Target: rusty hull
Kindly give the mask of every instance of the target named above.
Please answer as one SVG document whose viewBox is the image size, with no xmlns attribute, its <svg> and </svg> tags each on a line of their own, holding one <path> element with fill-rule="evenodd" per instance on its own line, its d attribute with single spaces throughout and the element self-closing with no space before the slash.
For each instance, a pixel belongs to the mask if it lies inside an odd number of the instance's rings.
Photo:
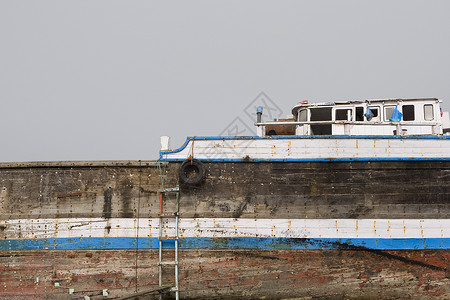
<svg viewBox="0 0 450 300">
<path fill-rule="evenodd" d="M 207 171 L 206 181 L 196 187 L 181 186 L 180 217 L 279 218 L 450 218 L 450 162 L 419 162 L 263 163 L 205 163 Z M 324 299 L 450 299 L 449 249 L 380 251 L 343 245 L 336 250 L 180 249 L 180 296 L 185 299 L 277 299 L 301 297 Z M 0 221 L 18 218 L 72 218 L 77 217 L 124 218 L 157 217 L 159 212 L 160 170 L 155 162 L 89 162 L 0 164 Z M 120 250 L 38 250 L 0 251 L 0 299 L 78 299 L 88 296 L 92 299 L 118 298 L 125 297 L 151 289 L 158 285 L 157 249 L 138 249 Z M 171 163 L 160 168 L 167 186 L 175 186 L 179 164 Z M 5 227 L 0 227 L 0 239 L 4 239 Z M 68 295 L 68 288 L 73 286 L 74 294 Z M 101 295 L 104 289 L 108 290 L 109 296 Z M 151 299 L 154 295 L 138 296 Z"/>
<path fill-rule="evenodd" d="M 450 292 L 450 275 L 447 270 L 450 251 L 435 251 L 431 250 L 413 251 L 317 250 L 180 250 L 180 281 L 181 297 L 187 299 L 224 299 L 276 299 L 302 297 L 344 299 L 390 299 L 394 298 L 407 299 L 447 299 Z M 78 250 L 74 251 L 23 251 L 3 253 L 0 259 L 1 280 L 0 293 L 2 298 L 15 299 L 73 299 L 88 296 L 92 299 L 105 299 L 101 295 L 102 289 L 108 289 L 110 298 L 123 297 L 151 289 L 158 285 L 157 250 Z M 67 294 L 68 287 L 73 287 L 74 295 Z M 54 287 L 56 281 L 61 285 L 58 289 Z M 152 294 L 141 298 L 152 299 Z"/>
</svg>

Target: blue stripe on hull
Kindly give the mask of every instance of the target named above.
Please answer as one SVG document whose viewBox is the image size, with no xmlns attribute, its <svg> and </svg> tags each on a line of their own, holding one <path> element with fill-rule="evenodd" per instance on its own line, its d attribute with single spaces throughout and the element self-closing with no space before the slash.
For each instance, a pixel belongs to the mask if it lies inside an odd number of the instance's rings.
<svg viewBox="0 0 450 300">
<path fill-rule="evenodd" d="M 373 157 L 371 158 L 317 158 L 305 159 L 293 158 L 279 159 L 275 158 L 267 159 L 251 159 L 237 158 L 233 159 L 207 158 L 199 158 L 197 159 L 203 162 L 349 162 L 358 161 L 365 162 L 388 161 L 386 162 L 393 161 L 450 161 L 450 157 L 441 157 L 431 158 L 421 157 L 417 158 L 413 157 L 399 158 L 381 158 Z M 165 159 L 164 158 L 160 158 L 161 161 L 168 162 L 182 162 L 186 159 L 169 158 Z"/>
<path fill-rule="evenodd" d="M 261 136 L 191 136 L 187 137 L 185 143 L 189 142 L 191 140 L 273 140 L 280 139 L 278 140 L 291 139 L 445 139 L 450 139 L 450 136 L 442 135 L 437 135 L 425 134 L 421 135 L 419 134 L 417 135 L 408 135 L 404 136 L 398 135 L 280 135 L 260 137 Z"/>
<path fill-rule="evenodd" d="M 366 239 L 360 238 L 342 239 L 328 238 L 312 239 L 290 238 L 183 238 L 179 240 L 179 247 L 182 249 L 196 249 L 200 248 L 209 249 L 293 249 L 330 250 L 335 249 L 350 250 L 354 249 L 395 250 L 450 249 L 450 238 L 397 239 Z M 139 238 L 115 237 L 93 238 L 86 238 L 58 238 L 36 239 L 26 239 L 0 240 L 0 251 L 33 250 L 62 250 L 91 249 L 158 249 L 158 238 Z M 174 248 L 174 240 L 163 240 L 164 248 Z"/>
</svg>

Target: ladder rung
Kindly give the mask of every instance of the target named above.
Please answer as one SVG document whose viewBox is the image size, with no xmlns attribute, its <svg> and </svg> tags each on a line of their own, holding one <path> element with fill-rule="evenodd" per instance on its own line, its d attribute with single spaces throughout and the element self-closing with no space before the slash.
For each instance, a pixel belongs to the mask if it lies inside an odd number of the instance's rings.
<svg viewBox="0 0 450 300">
<path fill-rule="evenodd" d="M 161 194 L 162 193 L 175 192 L 179 192 L 179 187 L 173 187 L 175 188 L 170 188 L 160 189 Z"/>
<path fill-rule="evenodd" d="M 170 288 L 170 291 L 176 291 L 179 289 L 175 286 L 171 285 L 166 285 L 162 284 L 164 285 L 160 285 L 160 287 L 165 288 Z"/>
<path fill-rule="evenodd" d="M 165 261 L 163 262 L 159 262 L 159 265 L 177 265 L 178 263 L 179 262 L 171 261 Z"/>
<path fill-rule="evenodd" d="M 164 174 L 161 178 L 161 183 L 159 191 L 160 197 L 164 193 L 176 193 L 176 198 L 177 202 L 175 207 L 177 211 L 167 212 L 163 212 L 161 208 L 161 214 L 158 214 L 159 218 L 159 234 L 158 238 L 159 242 L 159 257 L 158 261 L 159 277 L 159 285 L 160 287 L 169 289 L 169 291 L 175 292 L 177 300 L 179 297 L 179 291 L 178 284 L 179 280 L 178 275 L 178 248 L 179 244 L 178 240 L 179 238 L 178 234 L 179 216 L 179 203 L 180 189 L 178 183 L 176 187 L 168 188 L 164 188 L 164 178 L 168 178 Z M 168 219 L 169 218 L 174 219 L 176 226 L 175 236 L 164 236 L 163 229 L 163 223 L 169 222 L 170 223 L 174 223 L 171 221 L 167 221 L 163 220 L 164 218 Z M 172 284 L 167 284 L 171 282 L 163 284 L 163 278 L 162 274 L 165 269 L 167 269 L 162 266 L 173 266 L 174 270 L 174 280 Z M 164 244 L 163 240 L 174 241 L 175 247 L 175 254 L 174 258 L 170 257 L 165 258 L 170 260 L 163 261 L 163 250 L 167 251 L 173 249 Z M 160 167 L 160 172 L 162 176 L 162 174 Z"/>
<path fill-rule="evenodd" d="M 164 237 L 166 236 L 161 236 L 157 238 L 160 240 L 178 240 L 179 238 L 180 237 L 174 236 L 170 236 Z"/>
<path fill-rule="evenodd" d="M 179 216 L 179 213 L 177 212 L 173 212 L 175 213 L 165 213 L 159 214 L 159 217 L 165 218 L 174 217 L 172 218 L 177 217 Z"/>
</svg>

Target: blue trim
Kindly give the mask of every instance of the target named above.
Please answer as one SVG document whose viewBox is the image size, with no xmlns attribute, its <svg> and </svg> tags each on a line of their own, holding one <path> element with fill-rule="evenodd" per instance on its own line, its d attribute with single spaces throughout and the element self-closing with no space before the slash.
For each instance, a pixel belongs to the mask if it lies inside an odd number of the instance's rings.
<svg viewBox="0 0 450 300">
<path fill-rule="evenodd" d="M 160 151 L 160 161 L 173 161 L 169 159 L 164 159 L 163 155 L 169 154 L 176 153 L 180 152 L 186 148 L 190 141 L 205 140 L 268 140 L 301 139 L 402 139 L 400 140 L 407 139 L 444 140 L 450 139 L 450 136 L 426 135 L 413 135 L 409 136 L 387 135 L 319 135 L 321 136 L 315 135 L 292 135 L 280 135 L 276 136 L 269 136 L 265 137 L 253 136 L 201 136 L 187 137 L 183 145 L 176 149 L 168 151 Z M 292 161 L 290 160 L 279 160 L 282 161 Z M 220 159 L 216 161 L 224 161 Z M 327 159 L 323 161 L 331 161 Z M 258 160 L 250 160 L 255 162 Z M 319 160 L 311 160 L 314 161 L 321 161 Z M 241 161 L 239 160 L 232 160 L 235 161 Z M 449 160 L 447 158 L 443 160 Z M 268 161 L 274 161 L 273 159 Z M 178 160 L 173 160 L 174 161 L 180 161 Z"/>
<path fill-rule="evenodd" d="M 299 159 L 295 158 L 281 159 L 246 159 L 242 158 L 230 159 L 209 159 L 196 158 L 203 162 L 344 162 L 361 161 L 365 162 L 384 161 L 442 161 L 450 161 L 449 157 L 444 158 L 332 158 L 326 159 L 322 158 L 312 159 Z M 168 159 L 161 159 L 162 161 L 171 162 L 181 162 L 186 159 L 182 159 L 170 158 Z"/>
<path fill-rule="evenodd" d="M 167 154 L 180 152 L 185 149 L 191 140 L 193 140 L 193 138 L 189 137 L 188 137 L 184 143 L 180 148 L 174 150 L 166 151 L 160 151 L 161 155 L 163 154 Z"/>
<path fill-rule="evenodd" d="M 379 250 L 414 250 L 437 249 L 450 249 L 450 238 L 385 239 L 375 239 L 353 238 L 348 239 L 326 238 L 309 239 L 301 238 L 183 238 L 179 240 L 179 248 L 184 249 L 284 249 L 300 250 L 304 249 L 319 250 L 349 250 L 353 249 L 360 250 L 368 249 Z M 112 238 L 108 237 L 100 238 L 88 238 L 58 238 L 36 239 L 26 239 L 0 240 L 0 251 L 35 250 L 44 250 L 119 249 L 158 249 L 158 238 L 130 238 L 124 237 Z M 163 248 L 174 249 L 174 240 L 163 240 Z"/>
<path fill-rule="evenodd" d="M 252 139 L 256 140 L 263 139 L 267 139 L 271 140 L 276 139 L 450 139 L 450 136 L 428 135 L 410 135 L 406 136 L 394 135 L 277 135 L 275 136 L 267 136 L 263 137 L 255 136 L 193 136 L 187 137 L 187 141 L 194 140 L 248 140 Z"/>
</svg>

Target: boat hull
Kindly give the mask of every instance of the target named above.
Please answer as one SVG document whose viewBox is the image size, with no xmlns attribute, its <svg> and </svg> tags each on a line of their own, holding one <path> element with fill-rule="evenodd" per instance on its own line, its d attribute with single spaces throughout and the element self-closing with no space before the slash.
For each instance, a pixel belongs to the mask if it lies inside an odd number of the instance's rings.
<svg viewBox="0 0 450 300">
<path fill-rule="evenodd" d="M 271 298 L 275 299 L 299 297 L 352 298 L 449 298 L 449 266 L 450 210 L 450 162 L 443 160 L 419 161 L 402 161 L 215 162 L 203 161 L 206 178 L 196 186 L 180 185 L 180 248 L 179 252 L 180 294 L 182 298 Z M 121 162 L 67 163 L 5 164 L 0 165 L 1 198 L 0 241 L 0 297 L 40 299 L 71 298 L 71 287 L 76 296 L 102 297 L 105 289 L 109 297 L 123 297 L 151 290 L 158 286 L 158 241 L 161 174 L 166 187 L 176 186 L 181 163 Z M 175 195 L 164 195 L 162 199 L 163 211 L 174 211 Z M 163 219 L 163 229 L 170 236 L 175 226 Z M 173 245 L 168 244 L 164 253 L 173 255 Z"/>
</svg>

